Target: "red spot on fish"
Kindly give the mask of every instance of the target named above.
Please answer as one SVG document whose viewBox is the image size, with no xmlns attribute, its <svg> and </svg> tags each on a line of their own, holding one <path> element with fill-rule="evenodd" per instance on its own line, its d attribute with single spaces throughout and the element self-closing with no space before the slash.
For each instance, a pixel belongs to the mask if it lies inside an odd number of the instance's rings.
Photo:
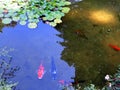
<svg viewBox="0 0 120 90">
<path fill-rule="evenodd" d="M 109 44 L 110 47 L 117 51 L 120 51 L 120 47 L 119 47 L 116 45 Z"/>
<path fill-rule="evenodd" d="M 45 72 L 44 70 L 44 66 L 41 64 L 40 64 L 37 74 L 38 75 L 38 79 L 42 79 Z"/>
</svg>

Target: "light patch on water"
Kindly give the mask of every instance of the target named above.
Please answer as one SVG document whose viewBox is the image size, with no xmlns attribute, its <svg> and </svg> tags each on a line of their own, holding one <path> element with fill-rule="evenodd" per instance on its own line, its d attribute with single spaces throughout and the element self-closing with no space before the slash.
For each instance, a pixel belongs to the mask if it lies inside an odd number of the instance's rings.
<svg viewBox="0 0 120 90">
<path fill-rule="evenodd" d="M 107 10 L 96 10 L 94 11 L 90 11 L 90 14 L 89 19 L 90 19 L 94 22 L 102 24 L 111 24 L 109 23 L 114 24 L 116 23 L 116 19 L 114 13 L 111 12 Z"/>
</svg>

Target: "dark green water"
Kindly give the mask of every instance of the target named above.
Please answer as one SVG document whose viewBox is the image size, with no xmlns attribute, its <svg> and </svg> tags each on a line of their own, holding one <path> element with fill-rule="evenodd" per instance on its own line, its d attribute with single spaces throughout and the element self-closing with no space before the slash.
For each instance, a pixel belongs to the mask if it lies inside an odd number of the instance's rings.
<svg viewBox="0 0 120 90">
<path fill-rule="evenodd" d="M 120 0 L 83 0 L 82 2 L 78 2 L 73 4 L 70 6 L 71 10 L 63 19 L 63 23 L 57 26 L 56 28 L 60 31 L 62 32 L 62 33 L 61 37 L 65 39 L 64 43 L 61 44 L 66 47 L 63 52 L 62 55 L 62 59 L 67 61 L 70 65 L 75 64 L 76 72 L 76 76 L 75 80 L 79 80 L 81 81 L 81 85 L 84 85 L 90 82 L 91 83 L 93 83 L 100 87 L 105 85 L 104 75 L 109 74 L 113 75 L 116 71 L 117 67 L 120 63 L 120 52 L 118 51 L 116 51 L 109 47 L 109 44 L 113 44 L 120 46 Z M 93 12 L 97 13 L 97 11 L 103 11 L 101 12 L 103 13 L 99 14 L 95 17 L 93 16 L 92 18 L 92 14 Z M 102 21 L 96 20 L 99 19 L 101 18 L 105 19 Z M 103 12 L 107 13 L 108 15 L 107 14 L 104 18 L 103 14 L 105 14 Z"/>
</svg>

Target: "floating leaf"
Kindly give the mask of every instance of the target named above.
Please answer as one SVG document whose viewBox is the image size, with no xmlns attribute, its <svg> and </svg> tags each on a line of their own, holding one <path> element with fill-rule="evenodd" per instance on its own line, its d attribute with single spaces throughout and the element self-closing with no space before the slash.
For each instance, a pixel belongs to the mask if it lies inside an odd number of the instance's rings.
<svg viewBox="0 0 120 90">
<path fill-rule="evenodd" d="M 37 24 L 35 23 L 29 23 L 28 26 L 30 28 L 36 28 L 37 26 Z"/>
<path fill-rule="evenodd" d="M 27 16 L 25 14 L 21 14 L 20 16 L 20 20 L 24 20 L 23 21 L 27 20 Z"/>
<path fill-rule="evenodd" d="M 0 18 L 1 18 L 5 15 L 2 14 L 0 14 Z"/>
<path fill-rule="evenodd" d="M 4 10 L 1 8 L 0 9 L 0 14 L 2 14 Z"/>
<path fill-rule="evenodd" d="M 27 0 L 25 3 L 24 0 L 0 0 L 0 18 L 6 17 L 4 18 L 10 18 L 10 22 L 8 19 L 9 22 L 6 23 L 10 23 L 11 21 L 11 17 L 13 21 L 19 21 L 20 19 L 20 24 L 25 26 L 27 19 L 30 24 L 27 25 L 32 28 L 37 27 L 37 23 L 40 21 L 38 20 L 42 18 L 42 20 L 51 22 L 52 27 L 53 26 L 56 26 L 57 23 L 61 23 L 62 22 L 61 18 L 66 14 L 64 13 L 68 13 L 70 9 L 69 7 L 65 7 L 66 5 L 70 5 L 71 3 L 66 0 L 53 0 L 49 2 L 42 0 L 43 1 L 37 0 Z M 4 9 L 5 10 L 9 11 L 6 13 L 4 13 Z M 4 23 L 4 20 L 3 21 Z"/>
<path fill-rule="evenodd" d="M 65 5 L 65 2 L 61 0 L 59 3 L 55 3 L 58 4 L 56 5 L 60 7 Z"/>
<path fill-rule="evenodd" d="M 18 17 L 13 17 L 12 20 L 15 21 L 19 21 L 20 18 Z"/>
<path fill-rule="evenodd" d="M 41 18 L 44 20 L 47 20 L 47 18 L 45 17 Z"/>
<path fill-rule="evenodd" d="M 25 25 L 26 23 L 26 21 L 21 21 L 19 22 L 21 25 Z"/>
<path fill-rule="evenodd" d="M 3 18 L 2 21 L 2 23 L 6 24 L 10 24 L 12 20 L 10 19 L 12 18 Z"/>
<path fill-rule="evenodd" d="M 10 13 L 7 13 L 9 14 L 5 14 L 4 17 L 8 18 L 12 16 L 14 14 Z"/>
<path fill-rule="evenodd" d="M 61 23 L 63 21 L 60 19 L 55 19 L 54 22 L 57 23 Z"/>
<path fill-rule="evenodd" d="M 56 26 L 56 23 L 54 22 L 50 22 L 49 24 L 54 27 Z"/>
<path fill-rule="evenodd" d="M 70 5 L 71 3 L 72 2 L 65 1 L 65 5 Z"/>
<path fill-rule="evenodd" d="M 53 15 L 49 15 L 45 17 L 47 18 L 47 20 L 51 21 L 52 20 L 56 17 L 51 16 Z"/>
<path fill-rule="evenodd" d="M 62 10 L 63 13 L 68 13 L 70 9 L 71 8 L 65 7 L 63 7 Z"/>
</svg>

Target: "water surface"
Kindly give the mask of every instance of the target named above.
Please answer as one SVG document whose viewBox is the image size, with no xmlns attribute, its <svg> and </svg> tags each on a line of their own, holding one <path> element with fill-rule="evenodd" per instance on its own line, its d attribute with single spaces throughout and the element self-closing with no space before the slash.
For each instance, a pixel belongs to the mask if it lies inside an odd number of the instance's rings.
<svg viewBox="0 0 120 90">
<path fill-rule="evenodd" d="M 8 48 L 14 48 L 14 51 L 10 53 L 13 58 L 12 63 L 13 65 L 21 67 L 20 68 L 20 69 L 16 74 L 16 76 L 10 81 L 14 81 L 19 82 L 17 89 L 22 90 L 61 90 L 59 82 L 59 80 L 64 80 L 68 82 L 72 82 L 75 80 L 71 79 L 71 77 L 75 77 L 75 70 L 74 66 L 69 66 L 65 61 L 60 59 L 61 57 L 61 53 L 63 50 L 65 48 L 58 43 L 63 41 L 64 40 L 56 35 L 61 33 L 57 31 L 57 30 L 50 26 L 41 22 L 40 22 L 37 28 L 35 29 L 30 29 L 26 27 L 28 26 L 22 26 L 18 24 L 13 27 L 3 27 L 2 29 L 2 33 L 0 33 L 0 48 L 2 48 L 5 46 Z M 54 62 L 56 66 L 57 72 L 57 78 L 54 80 L 52 79 L 51 74 L 51 57 L 55 58 L 54 59 Z M 37 72 L 39 65 L 42 63 L 45 68 L 45 73 L 43 78 L 42 79 L 38 79 L 37 74 Z"/>
<path fill-rule="evenodd" d="M 84 1 L 74 3 L 70 6 L 71 10 L 63 19 L 63 23 L 57 26 L 57 29 L 62 33 L 61 37 L 64 38 L 64 43 L 61 44 L 66 47 L 63 52 L 62 55 L 62 59 L 63 59 L 69 63 L 69 65 L 75 63 L 76 72 L 76 76 L 75 80 L 77 81 L 81 81 L 80 85 L 85 85 L 88 83 L 93 83 L 99 86 L 101 86 L 105 85 L 104 75 L 109 74 L 113 74 L 116 72 L 116 68 L 120 63 L 120 59 L 119 61 L 120 55 L 120 51 L 117 52 L 108 46 L 110 45 L 108 44 L 112 44 L 120 46 L 120 12 L 120 1 L 118 0 L 82 0 Z"/>
</svg>

